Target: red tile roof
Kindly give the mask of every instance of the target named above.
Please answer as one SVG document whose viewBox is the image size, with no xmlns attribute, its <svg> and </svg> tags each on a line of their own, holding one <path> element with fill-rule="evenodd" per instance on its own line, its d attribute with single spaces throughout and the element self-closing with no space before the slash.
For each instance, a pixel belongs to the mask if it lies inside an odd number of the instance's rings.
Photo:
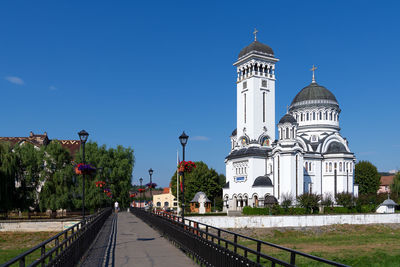
<svg viewBox="0 0 400 267">
<path fill-rule="evenodd" d="M 29 136 L 27 137 L 0 137 L 0 142 L 8 142 L 13 146 L 20 143 L 24 142 L 28 142 L 34 145 L 35 146 L 40 147 L 44 145 L 48 145 L 51 142 L 56 140 L 51 140 L 50 140 L 46 132 L 43 134 L 37 135 L 39 134 L 35 134 L 31 131 Z M 79 151 L 80 145 L 80 140 L 57 140 L 61 143 L 62 147 L 70 151 L 71 155 L 73 156 Z"/>
<path fill-rule="evenodd" d="M 389 175 L 391 176 L 381 176 L 380 181 L 380 185 L 382 186 L 391 185 L 393 182 L 394 177 L 396 176 L 393 175 Z"/>
<path fill-rule="evenodd" d="M 170 188 L 166 187 L 168 188 L 163 188 L 163 194 L 167 194 L 170 193 Z"/>
</svg>

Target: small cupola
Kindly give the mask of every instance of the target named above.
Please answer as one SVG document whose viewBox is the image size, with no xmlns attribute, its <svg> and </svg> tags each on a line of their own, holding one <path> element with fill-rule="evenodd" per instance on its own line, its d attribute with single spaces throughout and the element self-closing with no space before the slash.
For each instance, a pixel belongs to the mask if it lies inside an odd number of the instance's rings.
<svg viewBox="0 0 400 267">
<path fill-rule="evenodd" d="M 298 124 L 296 120 L 291 114 L 287 113 L 280 119 L 280 120 L 278 124 L 279 138 L 279 140 L 294 140 L 296 137 Z"/>
</svg>

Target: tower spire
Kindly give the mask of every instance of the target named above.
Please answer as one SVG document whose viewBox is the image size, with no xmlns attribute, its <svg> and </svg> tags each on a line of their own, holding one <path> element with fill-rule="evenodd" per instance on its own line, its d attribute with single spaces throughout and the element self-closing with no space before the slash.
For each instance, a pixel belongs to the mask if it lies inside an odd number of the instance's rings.
<svg viewBox="0 0 400 267">
<path fill-rule="evenodd" d="M 315 70 L 318 68 L 314 66 L 314 63 L 313 66 L 310 70 L 313 72 L 312 79 L 312 83 L 313 83 L 317 82 L 315 80 Z"/>
<path fill-rule="evenodd" d="M 255 27 L 254 33 L 253 31 L 254 37 L 254 41 L 257 41 L 257 35 L 258 31 Z"/>
</svg>

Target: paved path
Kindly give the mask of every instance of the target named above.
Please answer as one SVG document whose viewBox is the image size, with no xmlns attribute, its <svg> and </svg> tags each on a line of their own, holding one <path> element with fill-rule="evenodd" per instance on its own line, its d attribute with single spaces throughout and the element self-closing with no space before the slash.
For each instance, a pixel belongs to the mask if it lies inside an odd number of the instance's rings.
<svg viewBox="0 0 400 267">
<path fill-rule="evenodd" d="M 104 225 L 101 231 L 80 266 L 135 266 L 146 267 L 151 266 L 160 267 L 164 266 L 185 267 L 197 266 L 192 260 L 176 247 L 157 232 L 131 213 L 125 212 L 121 212 L 117 215 L 111 215 Z"/>
</svg>

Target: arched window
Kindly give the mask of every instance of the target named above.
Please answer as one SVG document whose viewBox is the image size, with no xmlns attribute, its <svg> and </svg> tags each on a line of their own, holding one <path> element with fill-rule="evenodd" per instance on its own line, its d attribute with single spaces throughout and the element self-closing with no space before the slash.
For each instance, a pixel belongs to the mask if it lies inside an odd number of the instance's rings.
<svg viewBox="0 0 400 267">
<path fill-rule="evenodd" d="M 286 128 L 286 139 L 289 139 L 289 128 Z"/>
<path fill-rule="evenodd" d="M 319 120 L 322 120 L 322 111 L 320 111 L 319 114 Z"/>
<path fill-rule="evenodd" d="M 346 166 L 346 171 L 350 170 L 349 169 L 349 163 L 347 161 Z"/>
<path fill-rule="evenodd" d="M 334 170 L 337 170 L 337 163 L 335 161 L 334 166 Z"/>
<path fill-rule="evenodd" d="M 329 120 L 332 120 L 332 112 L 330 112 L 329 115 Z"/>
<path fill-rule="evenodd" d="M 303 113 L 301 113 L 301 121 L 303 121 Z"/>
<path fill-rule="evenodd" d="M 296 114 L 296 121 L 298 121 L 298 114 Z"/>
<path fill-rule="evenodd" d="M 156 203 L 157 207 L 161 207 L 161 202 L 158 202 Z"/>
<path fill-rule="evenodd" d="M 341 173 L 342 169 L 342 162 L 340 162 L 339 165 L 339 170 Z"/>
<path fill-rule="evenodd" d="M 313 163 L 309 162 L 309 171 L 312 171 L 312 164 Z"/>
<path fill-rule="evenodd" d="M 332 172 L 332 163 L 330 161 L 329 166 L 329 172 Z"/>
<path fill-rule="evenodd" d="M 313 112 L 313 120 L 316 120 L 316 114 L 317 113 Z"/>
<path fill-rule="evenodd" d="M 328 118 L 328 111 L 325 111 L 325 120 L 329 119 Z"/>
<path fill-rule="evenodd" d="M 164 206 L 167 207 L 169 206 L 169 202 L 164 202 Z"/>
<path fill-rule="evenodd" d="M 328 163 L 326 161 L 326 170 L 324 171 L 328 172 Z"/>
<path fill-rule="evenodd" d="M 308 171 L 308 162 L 305 162 L 305 170 Z"/>
<path fill-rule="evenodd" d="M 306 116 L 306 120 L 309 121 L 309 113 L 307 112 Z"/>
</svg>

